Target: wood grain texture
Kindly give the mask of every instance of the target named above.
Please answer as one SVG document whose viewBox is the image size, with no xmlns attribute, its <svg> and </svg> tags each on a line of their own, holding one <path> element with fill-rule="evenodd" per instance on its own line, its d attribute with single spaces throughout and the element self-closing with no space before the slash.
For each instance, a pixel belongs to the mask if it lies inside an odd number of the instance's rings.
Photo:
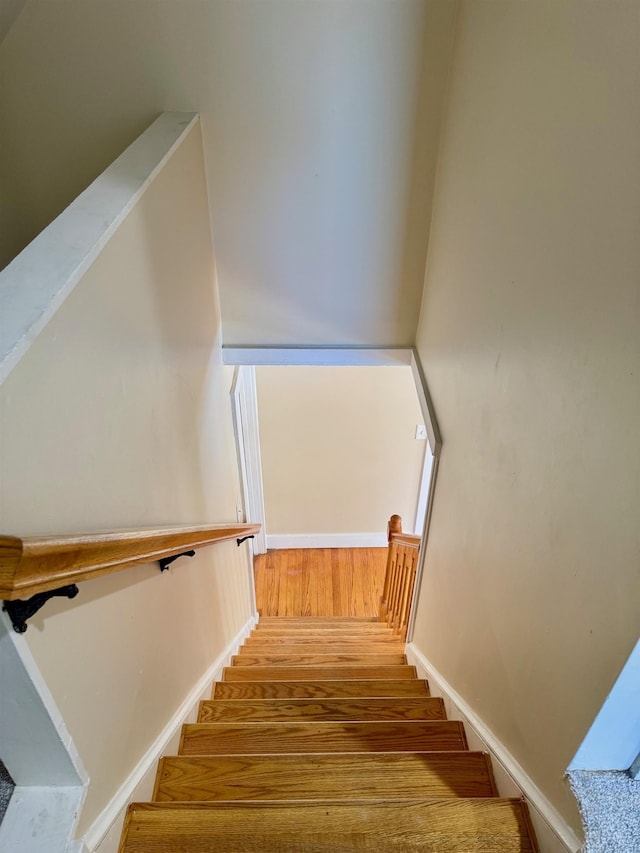
<svg viewBox="0 0 640 853">
<path fill-rule="evenodd" d="M 428 682 L 416 679 L 395 680 L 372 679 L 374 680 L 354 680 L 288 681 L 270 681 L 218 682 L 213 686 L 212 696 L 216 699 L 289 699 L 293 698 L 306 699 L 322 699 L 363 697 L 368 698 L 384 698 L 388 697 L 409 698 L 429 697 Z"/>
<path fill-rule="evenodd" d="M 276 626 L 301 624 L 305 626 L 310 624 L 331 626 L 342 625 L 350 628 L 370 624 L 379 625 L 377 616 L 353 616 L 349 617 L 333 616 L 317 616 L 313 617 L 307 616 L 300 617 L 300 616 L 287 617 L 281 616 L 276 617 L 266 616 L 260 617 L 260 624 Z"/>
<path fill-rule="evenodd" d="M 465 752 L 439 752 L 435 753 L 398 753 L 317 755 L 311 758 L 297 755 L 241 755 L 206 757 L 165 757 L 160 762 L 154 796 L 155 801 L 275 800 L 358 799 L 384 800 L 441 797 L 492 797 L 495 792 L 487 757 L 483 753 Z"/>
<path fill-rule="evenodd" d="M 373 679 L 391 680 L 416 679 L 415 667 L 406 665 L 388 666 L 305 666 L 294 667 L 244 666 L 237 665 L 223 669 L 223 681 L 297 681 Z"/>
<path fill-rule="evenodd" d="M 300 625 L 284 628 L 257 626 L 250 636 L 259 637 L 277 637 L 294 639 L 298 637 L 317 638 L 341 638 L 346 639 L 350 637 L 354 639 L 388 639 L 398 641 L 398 636 L 386 625 L 372 623 L 355 628 L 322 626 L 317 627 Z"/>
<path fill-rule="evenodd" d="M 372 618 L 376 616 L 384 579 L 387 548 L 358 548 L 354 549 L 278 549 L 254 557 L 257 608 L 261 616 L 303 616 L 318 617 L 341 616 L 363 616 Z"/>
<path fill-rule="evenodd" d="M 403 639 L 406 637 L 408 621 L 413 597 L 418 558 L 421 541 L 419 536 L 404 534 L 402 530 L 402 521 L 399 515 L 392 515 L 387 526 L 389 544 L 383 588 L 378 611 L 380 621 L 388 623 Z"/>
<path fill-rule="evenodd" d="M 467 745 L 462 723 L 458 721 L 396 721 L 366 722 L 300 722 L 296 721 L 260 723 L 197 723 L 183 725 L 179 755 L 212 755 L 275 753 L 384 752 L 465 750 Z"/>
<path fill-rule="evenodd" d="M 324 653 L 308 650 L 301 652 L 292 652 L 286 649 L 281 651 L 263 652 L 256 653 L 252 650 L 240 650 L 239 654 L 232 657 L 231 661 L 232 665 L 251 666 L 295 666 L 355 665 L 368 666 L 389 666 L 406 664 L 406 656 L 402 653 L 392 653 L 388 654 L 376 653 L 368 654 L 354 653 Z"/>
<path fill-rule="evenodd" d="M 536 848 L 530 837 L 523 804 L 519 800 L 461 798 L 402 803 L 354 804 L 329 803 L 307 804 L 181 804 L 132 804 L 127 814 L 124 840 L 119 853 L 249 853 L 276 851 L 280 853 L 335 853 L 349 851 L 396 851 L 427 853 L 535 853 Z"/>
<path fill-rule="evenodd" d="M 305 721 L 313 720 L 336 721 L 344 720 L 361 721 L 386 720 L 430 720 L 445 719 L 444 701 L 439 698 L 407 699 L 396 698 L 336 699 L 231 700 L 212 700 L 202 701 L 199 706 L 198 722 L 261 722 L 294 720 Z"/>
<path fill-rule="evenodd" d="M 68 584 L 77 583 L 194 549 L 198 549 L 215 543 L 253 534 L 259 531 L 261 525 L 251 524 L 170 527 L 114 531 L 91 534 L 18 538 L 9 536 L 0 536 L 0 598 L 11 600 L 27 597 Z"/>
<path fill-rule="evenodd" d="M 404 658 L 401 644 L 388 640 L 390 629 L 372 621 L 291 617 L 281 620 L 265 620 L 223 673 L 224 680 L 214 685 L 212 700 L 200 703 L 199 723 L 183 726 L 179 756 L 162 758 L 158 770 L 153 804 L 131 807 L 126 818 L 120 853 L 250 853 L 260 851 L 311 853 L 396 850 L 435 853 L 537 853 L 524 804 L 498 798 L 488 755 L 469 751 L 462 723 L 446 720 L 442 700 L 429 698 L 427 682 L 417 679 L 415 668 L 389 661 Z M 306 575 L 282 577 L 280 589 L 287 598 L 299 597 L 305 612 L 311 612 L 321 599 Z M 402 627 L 407 601 L 396 576 L 390 584 L 390 602 L 395 602 L 396 626 Z M 345 589 L 332 585 L 332 594 L 340 599 Z M 354 599 L 358 593 L 347 588 L 346 595 Z"/>
<path fill-rule="evenodd" d="M 405 644 L 396 638 L 374 638 L 370 640 L 333 638 L 320 638 L 312 640 L 304 638 L 278 637 L 257 637 L 253 636 L 246 639 L 238 653 L 243 653 L 246 649 L 254 653 L 304 653 L 310 650 L 314 650 L 318 653 L 344 653 L 351 654 L 360 652 L 366 654 L 404 652 Z"/>
</svg>

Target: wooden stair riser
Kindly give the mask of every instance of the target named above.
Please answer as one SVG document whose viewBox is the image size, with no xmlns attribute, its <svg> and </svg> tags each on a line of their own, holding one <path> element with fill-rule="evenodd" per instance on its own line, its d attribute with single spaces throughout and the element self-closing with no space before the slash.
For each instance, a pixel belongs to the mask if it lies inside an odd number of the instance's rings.
<svg viewBox="0 0 640 853">
<path fill-rule="evenodd" d="M 321 699 L 344 698 L 385 698 L 389 697 L 406 698 L 429 697 L 429 685 L 425 680 L 409 679 L 396 681 L 392 680 L 365 680 L 337 681 L 333 680 L 264 682 L 258 681 L 217 682 L 212 689 L 212 699 Z"/>
<path fill-rule="evenodd" d="M 417 699 L 380 698 L 374 699 L 344 699 L 322 700 L 295 699 L 281 700 L 226 700 L 204 701 L 200 703 L 198 722 L 269 722 L 295 720 L 304 721 L 316 720 L 323 721 L 427 720 L 442 720 L 446 718 L 443 700 L 439 698 Z"/>
<path fill-rule="evenodd" d="M 525 809 L 519 800 L 489 799 L 429 800 L 411 803 L 348 804 L 326 803 L 296 805 L 235 803 L 212 806 L 205 804 L 135 804 L 130 807 L 125 824 L 125 840 L 119 853 L 211 853 L 215 850 L 227 853 L 264 853 L 270 851 L 297 853 L 336 853 L 340 851 L 402 851 L 408 853 L 535 853 Z"/>
<path fill-rule="evenodd" d="M 337 665 L 327 666 L 288 667 L 246 666 L 237 665 L 223 669 L 223 681 L 281 681 L 352 680 L 393 680 L 416 679 L 416 667 L 403 665 L 391 666 L 341 666 Z"/>
<path fill-rule="evenodd" d="M 310 627 L 320 625 L 328 625 L 330 626 L 341 625 L 349 627 L 356 627 L 360 625 L 383 625 L 376 616 L 366 617 L 322 616 L 270 616 L 260 616 L 258 625 L 266 626 L 301 625 L 305 627 Z"/>
<path fill-rule="evenodd" d="M 246 723 L 224 723 L 190 724 L 183 726 L 179 752 L 182 755 L 289 753 L 365 752 L 437 751 L 465 750 L 467 745 L 463 726 L 459 721 L 439 721 L 314 722 Z"/>
<path fill-rule="evenodd" d="M 337 625 L 328 625 L 308 626 L 291 624 L 282 626 L 270 625 L 264 626 L 259 624 L 252 630 L 252 635 L 265 634 L 276 635 L 293 635 L 297 634 L 310 636 L 339 634 L 357 637 L 371 637 L 376 636 L 398 638 L 395 633 L 388 625 L 379 623 L 372 623 L 353 627 Z"/>
<path fill-rule="evenodd" d="M 294 755 L 234 755 L 230 756 L 166 757 L 160 760 L 153 799 L 158 801 L 277 800 L 316 800 L 320 799 L 367 800 L 420 799 L 434 797 L 492 797 L 496 792 L 489 762 L 485 754 L 468 752 L 436 752 L 432 753 L 398 753 Z"/>
<path fill-rule="evenodd" d="M 346 665 L 371 666 L 390 666 L 406 664 L 406 656 L 400 653 L 363 655 L 359 654 L 325 654 L 308 651 L 301 653 L 277 652 L 257 654 L 250 650 L 240 650 L 240 653 L 232 657 L 231 662 L 232 666 L 238 665 L 243 666 L 291 666 L 295 667 L 308 666 Z"/>
<path fill-rule="evenodd" d="M 252 637 L 246 639 L 241 648 L 245 649 L 276 650 L 282 647 L 292 647 L 296 650 L 311 649 L 318 647 L 332 652 L 344 650 L 351 654 L 353 649 L 366 651 L 372 649 L 384 653 L 397 651 L 403 653 L 406 646 L 400 641 L 388 638 L 362 639 L 327 638 L 320 640 L 316 639 L 312 640 L 294 637 L 280 638 Z"/>
</svg>

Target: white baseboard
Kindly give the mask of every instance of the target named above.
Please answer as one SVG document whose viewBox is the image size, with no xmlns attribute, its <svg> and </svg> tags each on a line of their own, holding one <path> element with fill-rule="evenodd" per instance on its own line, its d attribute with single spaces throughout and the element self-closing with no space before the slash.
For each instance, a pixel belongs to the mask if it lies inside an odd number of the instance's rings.
<svg viewBox="0 0 640 853">
<path fill-rule="evenodd" d="M 343 534 L 267 534 L 266 539 L 267 549 L 294 549 L 317 548 L 351 548 L 388 547 L 387 537 L 385 533 L 347 533 Z"/>
<path fill-rule="evenodd" d="M 89 828 L 82 839 L 87 850 L 91 853 L 100 847 L 100 853 L 108 853 L 109 844 L 106 840 L 107 835 L 113 839 L 113 849 L 117 851 L 120 830 L 127 805 L 137 799 L 150 799 L 150 795 L 140 794 L 143 789 L 152 791 L 158 759 L 168 752 L 168 747 L 172 740 L 177 740 L 182 726 L 192 715 L 195 720 L 199 701 L 209 695 L 211 683 L 219 679 L 223 668 L 228 665 L 232 656 L 257 623 L 257 617 L 253 615 L 197 682 L 155 740 L 136 765 L 109 803 Z"/>
<path fill-rule="evenodd" d="M 536 834 L 541 853 L 578 853 L 582 848 L 582 843 L 555 808 L 509 751 L 415 645 L 409 642 L 406 649 L 408 663 L 416 666 L 420 676 L 428 679 L 432 695 L 445 699 L 447 717 L 464 721 L 470 748 L 490 752 L 499 795 L 505 797 L 522 797 L 527 801 L 534 830 Z"/>
</svg>

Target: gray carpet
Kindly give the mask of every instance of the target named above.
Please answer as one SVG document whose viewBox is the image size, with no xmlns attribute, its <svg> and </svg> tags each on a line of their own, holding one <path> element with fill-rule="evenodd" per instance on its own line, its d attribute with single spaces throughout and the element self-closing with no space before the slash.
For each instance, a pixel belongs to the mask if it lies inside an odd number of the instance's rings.
<svg viewBox="0 0 640 853">
<path fill-rule="evenodd" d="M 5 814 L 15 786 L 13 780 L 0 759 L 0 821 L 1 823 Z"/>
<path fill-rule="evenodd" d="M 583 853 L 640 853 L 640 781 L 633 781 L 625 771 L 570 771 L 568 775 L 572 789 L 578 801 L 582 816 L 586 838 Z"/>
</svg>

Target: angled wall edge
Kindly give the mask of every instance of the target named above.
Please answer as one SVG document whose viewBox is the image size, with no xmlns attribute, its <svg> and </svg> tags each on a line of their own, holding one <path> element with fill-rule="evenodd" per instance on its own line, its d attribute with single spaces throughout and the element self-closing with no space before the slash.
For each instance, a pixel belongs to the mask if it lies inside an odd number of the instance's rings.
<svg viewBox="0 0 640 853">
<path fill-rule="evenodd" d="M 4 381 L 70 293 L 113 234 L 199 118 L 196 113 L 165 112 L 135 141 L 0 273 L 0 384 Z"/>
</svg>

